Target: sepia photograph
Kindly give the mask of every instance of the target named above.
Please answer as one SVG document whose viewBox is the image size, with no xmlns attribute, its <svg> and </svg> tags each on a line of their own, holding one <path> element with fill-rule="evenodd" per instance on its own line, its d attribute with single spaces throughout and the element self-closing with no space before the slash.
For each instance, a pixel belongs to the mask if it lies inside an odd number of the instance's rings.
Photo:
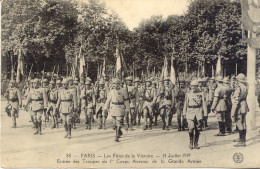
<svg viewBox="0 0 260 169">
<path fill-rule="evenodd" d="M 260 168 L 260 0 L 1 0 L 1 105 L 0 164 L 1 168 Z"/>
</svg>

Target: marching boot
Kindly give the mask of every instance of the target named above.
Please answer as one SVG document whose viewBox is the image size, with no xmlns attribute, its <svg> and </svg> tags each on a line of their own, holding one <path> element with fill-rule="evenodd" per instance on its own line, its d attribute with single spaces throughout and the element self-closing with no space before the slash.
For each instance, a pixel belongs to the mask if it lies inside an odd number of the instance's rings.
<svg viewBox="0 0 260 169">
<path fill-rule="evenodd" d="M 91 122 L 86 116 L 86 123 L 85 121 L 86 127 L 85 129 L 87 130 L 89 126 L 89 121 L 91 124 Z"/>
<path fill-rule="evenodd" d="M 140 121 L 140 117 L 138 117 L 138 121 L 137 125 L 140 126 L 141 125 Z"/>
<path fill-rule="evenodd" d="M 38 122 L 35 122 L 35 131 L 34 135 L 38 134 L 39 130 L 38 132 Z"/>
<path fill-rule="evenodd" d="M 245 144 L 246 138 L 246 130 L 239 130 L 240 140 L 238 144 L 234 145 L 234 147 L 246 147 L 246 142 Z"/>
<path fill-rule="evenodd" d="M 68 126 L 65 122 L 64 125 L 64 126 L 66 134 L 65 134 L 64 138 L 67 138 L 68 136 Z"/>
<path fill-rule="evenodd" d="M 158 124 L 158 116 L 155 116 L 155 119 L 154 126 L 157 126 Z"/>
<path fill-rule="evenodd" d="M 42 130 L 41 132 L 42 126 L 42 122 L 37 123 L 40 125 L 38 127 L 39 131 L 39 135 L 42 135 Z"/>
<path fill-rule="evenodd" d="M 102 124 L 103 120 L 100 116 L 99 123 L 99 128 L 97 129 L 102 129 Z"/>
<path fill-rule="evenodd" d="M 219 134 L 218 132 L 217 136 L 224 136 L 225 135 L 223 131 L 223 122 L 219 122 L 221 121 L 217 122 L 219 123 Z"/>
<path fill-rule="evenodd" d="M 126 117 L 126 125 L 125 130 L 128 130 L 129 126 L 129 117 Z"/>
<path fill-rule="evenodd" d="M 199 148 L 198 143 L 200 132 L 197 130 L 195 130 L 195 138 L 194 145 L 194 149 L 200 149 L 200 146 Z"/>
<path fill-rule="evenodd" d="M 92 121 L 90 117 L 89 116 L 88 125 L 88 129 L 91 130 L 91 123 Z"/>
<path fill-rule="evenodd" d="M 106 118 L 104 116 L 103 123 L 103 130 L 106 130 Z"/>
<path fill-rule="evenodd" d="M 70 123 L 68 126 L 68 137 L 66 138 L 71 139 L 71 133 L 72 125 Z"/>
<path fill-rule="evenodd" d="M 146 130 L 147 128 L 147 118 L 145 117 L 144 121 L 145 119 L 145 123 L 143 127 L 143 130 Z"/>
<path fill-rule="evenodd" d="M 242 130 L 237 131 L 239 132 L 239 138 L 232 141 L 237 142 L 241 142 L 241 140 L 242 142 L 241 135 Z"/>
<path fill-rule="evenodd" d="M 56 128 L 55 116 L 54 118 L 53 116 L 53 121 L 54 123 L 52 129 Z"/>
<path fill-rule="evenodd" d="M 178 119 L 178 131 L 181 131 L 182 130 L 181 123 L 181 119 Z"/>
<path fill-rule="evenodd" d="M 190 143 L 189 148 L 192 149 L 193 149 L 193 144 L 194 136 L 194 132 L 192 131 L 193 132 L 189 132 Z"/>
<path fill-rule="evenodd" d="M 119 139 L 123 134 L 123 133 L 121 129 L 121 127 L 119 127 L 119 131 L 118 133 Z"/>
<path fill-rule="evenodd" d="M 118 142 L 119 142 L 119 127 L 116 126 L 116 132 L 115 141 Z"/>
</svg>

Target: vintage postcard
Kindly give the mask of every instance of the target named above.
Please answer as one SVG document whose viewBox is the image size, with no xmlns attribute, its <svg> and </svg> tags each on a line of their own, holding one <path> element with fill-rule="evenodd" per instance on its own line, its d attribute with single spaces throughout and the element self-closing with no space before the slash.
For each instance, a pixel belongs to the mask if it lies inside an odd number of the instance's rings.
<svg viewBox="0 0 260 169">
<path fill-rule="evenodd" d="M 260 0 L 18 0 L 1 0 L 1 150 L 0 163 L 2 168 L 209 168 L 260 168 L 260 20 Z"/>
</svg>

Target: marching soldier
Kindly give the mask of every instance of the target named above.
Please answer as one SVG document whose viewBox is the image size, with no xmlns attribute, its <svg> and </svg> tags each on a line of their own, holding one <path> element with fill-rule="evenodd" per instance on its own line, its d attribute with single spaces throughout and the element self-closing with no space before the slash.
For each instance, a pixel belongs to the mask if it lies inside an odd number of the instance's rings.
<svg viewBox="0 0 260 169">
<path fill-rule="evenodd" d="M 53 118 L 53 124 L 54 122 L 52 129 L 57 127 L 58 129 L 58 118 L 56 106 L 58 98 L 58 91 L 55 87 L 55 83 L 52 79 L 49 83 L 50 88 L 49 89 L 47 93 L 49 103 L 48 104 L 47 114 L 50 114 Z"/>
<path fill-rule="evenodd" d="M 33 80 L 33 87 L 28 94 L 25 104 L 25 109 L 28 110 L 28 105 L 31 101 L 31 110 L 33 111 L 34 115 L 34 123 L 36 130 L 35 135 L 38 134 L 42 135 L 40 134 L 42 134 L 41 128 L 42 130 L 42 117 L 43 111 L 46 111 L 47 109 L 48 100 L 46 90 L 40 87 L 40 80 L 37 78 Z"/>
<path fill-rule="evenodd" d="M 225 131 L 226 127 L 225 122 L 225 118 L 227 110 L 226 99 L 226 89 L 223 85 L 223 80 L 221 76 L 220 76 L 218 77 L 217 78 L 218 86 L 215 91 L 212 106 L 211 108 L 212 112 L 216 112 L 217 120 L 218 118 L 219 128 L 219 134 L 218 132 L 217 136 L 225 136 Z"/>
<path fill-rule="evenodd" d="M 29 82 L 29 86 L 28 86 L 24 95 L 25 100 L 26 100 L 28 95 L 30 91 L 30 89 L 31 91 L 33 87 L 32 83 L 33 85 L 33 80 L 32 78 Z M 28 110 L 30 114 L 31 120 L 28 122 L 32 122 L 34 125 L 34 114 L 32 110 L 31 112 L 31 103 L 29 103 L 28 108 Z M 34 129 L 34 126 L 33 127 Z"/>
<path fill-rule="evenodd" d="M 191 149 L 196 148 L 194 149 L 199 149 L 198 143 L 199 137 L 200 132 L 198 128 L 199 120 L 201 120 L 203 117 L 202 111 L 207 112 L 207 110 L 206 103 L 204 98 L 204 94 L 198 90 L 198 82 L 195 80 L 193 80 L 190 84 L 190 91 L 187 93 L 186 94 L 183 111 L 184 118 L 186 118 L 188 122 L 189 133 L 190 143 L 189 148 Z"/>
<path fill-rule="evenodd" d="M 49 89 L 48 86 L 48 79 L 44 78 L 44 80 L 43 78 L 41 82 L 41 86 L 45 91 L 47 94 Z M 49 113 L 48 115 L 45 109 L 44 112 L 44 121 L 46 125 L 46 122 L 49 122 Z"/>
<path fill-rule="evenodd" d="M 155 102 L 153 106 L 153 110 L 154 122 L 154 126 L 157 126 L 158 122 L 158 117 L 160 113 L 159 110 L 159 103 L 157 102 Z M 153 81 L 153 86 L 152 86 L 154 89 L 157 96 L 158 91 L 159 91 L 157 87 L 157 85 L 158 81 Z"/>
<path fill-rule="evenodd" d="M 76 99 L 76 104 L 77 106 L 75 107 L 78 107 L 79 103 L 78 102 L 78 93 L 77 89 L 73 84 L 73 79 L 72 77 L 68 77 L 67 80 L 68 80 L 69 88 L 73 90 L 72 91 L 75 93 Z M 75 128 L 76 130 L 76 122 L 78 118 L 78 112 L 74 110 L 76 110 L 77 109 L 73 109 L 74 111 L 72 115 L 71 123 L 74 130 Z"/>
<path fill-rule="evenodd" d="M 69 85 L 69 79 L 64 78 L 62 82 L 63 86 L 62 90 L 60 91 L 56 107 L 62 115 L 63 120 L 64 124 L 64 129 L 65 127 L 66 135 L 63 137 L 70 139 L 71 137 L 72 119 L 73 112 L 77 110 L 77 101 L 76 103 L 77 98 L 74 89 L 70 88 Z"/>
<path fill-rule="evenodd" d="M 10 107 L 10 114 L 12 118 L 13 124 L 12 128 L 16 128 L 17 127 L 16 118 L 20 117 L 19 116 L 19 108 L 23 107 L 22 106 L 22 101 L 21 94 L 18 88 L 16 87 L 15 86 L 15 82 L 14 80 L 10 80 L 9 84 L 9 88 L 7 90 L 5 94 L 5 98 L 6 97 L 8 101 L 8 106 L 6 107 Z"/>
<path fill-rule="evenodd" d="M 58 95 L 59 98 L 60 92 L 62 90 L 62 86 L 61 81 L 62 80 L 58 79 L 56 81 L 56 87 Z M 63 122 L 61 116 L 61 115 L 58 109 L 56 109 L 57 116 L 60 123 L 62 124 Z"/>
<path fill-rule="evenodd" d="M 173 90 L 174 85 L 172 86 L 170 86 L 170 80 L 168 77 L 164 79 L 164 84 L 161 88 L 159 92 L 160 102 L 160 108 L 159 106 L 160 114 L 162 119 L 163 125 L 162 129 L 165 130 L 170 130 L 169 125 L 171 122 L 171 118 L 173 114 L 172 110 L 173 110 L 174 103 L 174 99 Z"/>
<path fill-rule="evenodd" d="M 241 73 L 237 75 L 237 80 L 238 84 L 234 92 L 233 99 L 232 107 L 231 112 L 231 116 L 234 120 L 234 123 L 235 121 L 239 131 L 239 139 L 233 141 L 238 142 L 240 142 L 237 144 L 233 146 L 236 147 L 245 147 L 246 145 L 246 115 L 249 110 L 246 99 L 247 98 L 248 90 L 246 79 L 245 75 Z"/>
<path fill-rule="evenodd" d="M 230 82 L 228 77 L 225 77 L 223 80 L 223 87 L 227 88 L 226 89 L 226 97 L 225 97 L 226 99 L 225 100 L 227 108 L 227 110 L 225 118 L 226 132 L 230 134 L 232 131 L 232 126 L 231 111 L 232 106 L 231 97 L 233 90 L 230 86 Z"/>
<path fill-rule="evenodd" d="M 147 128 L 151 130 L 152 128 L 153 110 L 152 111 L 153 103 L 154 103 L 156 98 L 156 94 L 154 89 L 151 85 L 152 83 L 150 79 L 147 79 L 146 82 L 145 87 L 140 97 L 142 97 L 143 103 L 143 107 L 142 107 L 144 122 L 143 130 L 146 130 Z"/>
<path fill-rule="evenodd" d="M 136 103 L 137 93 L 137 89 L 136 87 L 132 85 L 132 76 L 130 76 L 126 78 L 126 86 L 127 84 L 126 89 L 128 96 L 129 94 L 130 104 L 130 120 L 129 118 L 129 114 L 126 113 L 125 116 L 125 120 L 127 124 L 127 130 L 129 126 L 129 119 L 130 121 L 130 129 L 133 130 L 134 120 L 136 117 Z"/>
<path fill-rule="evenodd" d="M 121 124 L 123 119 L 125 115 L 125 113 L 129 113 L 130 109 L 129 104 L 129 99 L 127 94 L 125 90 L 121 88 L 120 87 L 120 81 L 118 78 L 114 78 L 112 81 L 112 88 L 107 97 L 107 100 L 104 106 L 104 111 L 107 112 L 109 108 L 110 110 L 110 111 L 114 125 L 116 126 L 116 134 L 115 141 L 117 142 L 119 141 L 119 137 L 123 134 L 121 130 Z"/>
<path fill-rule="evenodd" d="M 174 93 L 175 99 L 175 104 L 177 116 L 178 127 L 178 131 L 183 131 L 185 130 L 185 126 L 187 122 L 186 123 L 186 119 L 183 118 L 183 109 L 185 98 L 185 83 L 184 79 L 179 79 L 180 88 L 179 90 L 176 86 L 176 89 L 174 91 L 175 95 Z"/>
<path fill-rule="evenodd" d="M 205 101 L 207 102 L 207 99 L 206 101 L 208 94 L 208 88 L 204 85 L 206 85 L 206 78 L 198 78 L 197 81 L 199 85 L 198 87 L 199 91 L 203 93 Z M 208 117 L 208 108 L 206 112 L 203 112 L 203 119 L 199 121 L 200 123 L 200 130 L 203 130 L 204 127 L 208 127 L 207 121 Z"/>
<path fill-rule="evenodd" d="M 80 98 L 81 100 L 81 111 L 84 112 L 85 112 L 86 125 L 86 129 L 92 130 L 91 129 L 91 124 L 94 112 L 95 102 L 95 95 L 94 91 L 91 87 L 91 81 L 87 80 L 86 79 L 85 86 L 86 87 L 81 90 Z"/>
<path fill-rule="evenodd" d="M 142 95 L 143 89 L 143 88 L 140 83 L 142 81 L 138 78 L 139 77 L 135 78 L 135 87 L 137 88 L 136 99 L 136 110 L 137 118 L 136 116 L 134 120 L 136 121 L 136 117 L 138 120 L 137 125 L 141 125 L 141 123 L 140 123 L 142 114 L 141 111 L 142 113 L 143 102 L 141 98 L 140 97 L 141 93 Z"/>
<path fill-rule="evenodd" d="M 99 120 L 99 128 L 97 129 L 102 129 L 102 127 L 105 131 L 106 127 L 106 120 L 108 115 L 107 112 L 103 111 L 103 108 L 107 98 L 107 88 L 105 87 L 105 83 L 103 79 L 101 79 L 98 83 L 98 87 L 95 93 L 96 94 L 95 98 L 96 96 L 96 116 Z"/>
</svg>

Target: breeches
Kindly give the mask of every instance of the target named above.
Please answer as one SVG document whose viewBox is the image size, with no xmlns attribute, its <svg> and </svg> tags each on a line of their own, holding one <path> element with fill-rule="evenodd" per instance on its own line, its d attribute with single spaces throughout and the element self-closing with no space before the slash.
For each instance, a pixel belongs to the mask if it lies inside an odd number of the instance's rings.
<svg viewBox="0 0 260 169">
<path fill-rule="evenodd" d="M 38 122 L 41 122 L 42 114 L 43 114 L 43 110 L 37 110 L 39 111 L 34 111 L 34 120 Z"/>
<path fill-rule="evenodd" d="M 70 125 L 72 122 L 72 114 L 70 113 L 62 113 L 62 119 L 64 122 L 64 124 L 66 124 Z"/>
<path fill-rule="evenodd" d="M 187 119 L 188 124 L 188 128 L 190 132 L 191 131 L 195 129 L 197 129 L 198 124 L 199 124 L 197 119 L 195 115 L 194 119 Z"/>
<path fill-rule="evenodd" d="M 123 120 L 123 116 L 112 116 L 112 121 L 114 125 L 114 126 L 121 127 L 121 124 Z"/>
<path fill-rule="evenodd" d="M 226 121 L 226 117 L 224 116 L 226 116 L 226 112 L 218 112 L 216 113 L 217 121 L 221 122 L 225 122 Z"/>
<path fill-rule="evenodd" d="M 246 128 L 246 114 L 241 114 L 237 115 L 237 116 L 235 120 L 237 126 L 239 130 L 245 130 Z"/>
</svg>

